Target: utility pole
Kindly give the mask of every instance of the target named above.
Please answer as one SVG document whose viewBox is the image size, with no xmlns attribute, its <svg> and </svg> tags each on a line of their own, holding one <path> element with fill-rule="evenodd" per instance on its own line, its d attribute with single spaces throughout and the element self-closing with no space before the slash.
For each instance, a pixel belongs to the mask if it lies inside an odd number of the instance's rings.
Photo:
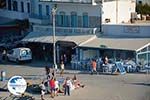
<svg viewBox="0 0 150 100">
<path fill-rule="evenodd" d="M 56 64 L 56 51 L 55 53 L 56 49 L 55 42 L 56 44 L 55 35 L 55 18 L 57 7 L 56 6 L 52 8 L 52 12 L 53 20 L 53 65 L 54 63 L 53 67 L 54 69 L 57 65 Z"/>
</svg>

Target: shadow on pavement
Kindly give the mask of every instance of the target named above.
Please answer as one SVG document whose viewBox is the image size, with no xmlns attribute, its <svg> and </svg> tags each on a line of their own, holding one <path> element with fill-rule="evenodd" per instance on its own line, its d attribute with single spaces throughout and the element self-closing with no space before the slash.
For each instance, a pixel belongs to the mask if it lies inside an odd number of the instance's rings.
<svg viewBox="0 0 150 100">
<path fill-rule="evenodd" d="M 41 90 L 40 86 L 38 85 L 40 84 L 31 84 L 33 85 L 29 85 L 26 90 L 27 93 L 34 94 L 40 94 Z"/>
<path fill-rule="evenodd" d="M 141 85 L 146 86 L 150 86 L 150 83 L 131 83 L 129 84 L 136 85 Z"/>
<path fill-rule="evenodd" d="M 0 88 L 0 92 L 8 92 L 8 89 Z"/>
</svg>

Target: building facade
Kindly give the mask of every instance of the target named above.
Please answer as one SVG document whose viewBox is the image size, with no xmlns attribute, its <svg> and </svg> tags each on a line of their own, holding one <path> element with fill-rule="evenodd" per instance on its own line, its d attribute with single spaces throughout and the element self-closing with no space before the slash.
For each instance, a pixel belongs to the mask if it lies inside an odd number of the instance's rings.
<svg viewBox="0 0 150 100">
<path fill-rule="evenodd" d="M 68 61 L 66 62 L 70 62 L 72 54 L 79 55 L 79 51 L 77 47 L 76 49 L 76 45 L 84 43 L 86 41 L 90 41 L 90 39 L 94 38 L 95 34 L 99 34 L 101 29 L 101 12 L 102 4 L 101 0 L 6 0 L 6 8 L 1 10 L 3 17 L 8 17 L 8 18 L 24 20 L 24 19 L 28 19 L 30 23 L 31 28 L 30 26 L 31 31 L 28 36 L 33 35 L 35 37 L 40 34 L 44 35 L 43 36 L 47 33 L 52 37 L 53 33 L 53 22 L 52 9 L 56 7 L 56 12 L 55 19 L 56 25 L 55 23 L 56 33 L 56 38 L 59 38 L 59 40 L 56 40 L 56 50 L 57 62 L 59 63 L 62 55 L 66 54 Z M 43 39 L 39 38 L 41 39 L 36 39 L 32 41 L 28 39 L 26 42 L 35 43 L 35 42 L 40 43 L 48 43 L 53 44 L 53 41 L 48 41 L 53 39 L 46 40 L 46 38 Z M 41 45 L 41 44 L 37 46 L 40 46 L 43 50 L 47 49 L 46 45 Z M 51 49 L 49 52 L 51 52 L 49 55 L 53 55 Z M 52 44 L 49 48 L 53 48 Z M 65 38 L 64 37 L 66 36 L 66 40 L 64 40 Z M 79 37 L 79 39 L 78 38 L 73 38 L 75 37 Z M 70 36 L 74 36 L 74 37 L 68 37 Z M 86 35 L 90 35 L 91 36 L 86 36 Z M 80 41 L 79 43 L 78 40 Z"/>
<path fill-rule="evenodd" d="M 30 32 L 23 40 L 34 52 L 35 58 L 41 58 L 47 60 L 52 59 L 53 53 L 53 33 L 54 33 L 53 29 L 55 28 L 56 36 L 56 57 L 57 63 L 67 58 L 66 63 L 77 63 L 80 61 L 91 60 L 92 58 L 96 58 L 108 55 L 109 58 L 116 59 L 126 59 L 129 57 L 133 58 L 136 54 L 136 48 L 131 48 L 133 44 L 128 44 L 128 39 L 116 39 L 122 37 L 130 38 L 137 37 L 150 37 L 149 32 L 149 26 L 129 25 L 123 25 L 119 23 L 125 23 L 130 21 L 132 13 L 136 12 L 135 11 L 135 0 L 6 0 L 6 9 L 0 9 L 1 16 L 13 19 L 19 19 L 21 20 L 28 19 L 30 23 Z M 55 27 L 53 26 L 54 22 L 52 14 L 52 9 L 56 7 L 55 22 Z M 149 39 L 146 39 L 146 42 L 144 39 L 141 46 L 147 44 Z M 134 41 L 130 41 L 135 44 L 138 40 Z M 120 42 L 121 43 L 118 47 L 116 44 Z M 108 25 L 104 23 L 114 24 L 112 25 Z M 102 23 L 105 24 L 102 29 Z M 144 31 L 142 27 L 145 27 Z M 126 45 L 130 45 L 127 48 Z M 104 38 L 108 37 L 109 39 Z"/>
<path fill-rule="evenodd" d="M 136 13 L 135 12 L 136 1 L 134 0 L 103 0 L 103 6 L 102 17 L 102 21 L 103 23 L 116 24 L 125 23 L 130 22 L 131 18 L 132 18 L 132 14 Z"/>
</svg>

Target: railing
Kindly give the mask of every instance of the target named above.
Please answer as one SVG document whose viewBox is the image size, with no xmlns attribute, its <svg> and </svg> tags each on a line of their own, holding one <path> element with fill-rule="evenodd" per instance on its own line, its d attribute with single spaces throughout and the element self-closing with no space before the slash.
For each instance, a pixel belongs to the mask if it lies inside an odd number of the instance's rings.
<svg viewBox="0 0 150 100">
<path fill-rule="evenodd" d="M 94 34 L 98 33 L 100 29 L 98 28 L 78 28 L 64 27 L 56 27 L 56 34 L 58 35 L 65 34 L 63 35 L 68 34 Z M 38 32 L 45 32 L 52 33 L 53 32 L 52 29 L 54 27 L 50 26 L 40 26 L 36 25 L 34 26 L 33 27 L 33 31 Z"/>
<path fill-rule="evenodd" d="M 50 16 L 46 16 L 40 15 L 42 16 L 35 14 L 31 14 L 29 17 L 29 22 L 41 24 L 46 25 L 51 24 L 49 23 L 53 21 L 50 21 Z"/>
<path fill-rule="evenodd" d="M 29 17 L 28 13 L 24 13 L 17 11 L 12 11 L 5 9 L 0 9 L 0 16 L 2 17 L 6 17 L 12 19 L 21 19 L 19 20 L 27 19 Z"/>
<path fill-rule="evenodd" d="M 30 14 L 29 16 L 30 18 L 41 19 L 50 19 L 50 16 L 49 15 L 45 16 L 41 15 L 41 16 L 37 14 Z"/>
<path fill-rule="evenodd" d="M 42 2 L 46 1 L 60 3 L 77 3 L 88 4 L 92 4 L 93 2 L 96 3 L 102 3 L 102 0 L 39 0 Z"/>
<path fill-rule="evenodd" d="M 58 2 L 62 3 L 60 2 L 73 3 L 92 3 L 92 0 L 39 0 L 42 1 L 46 1 L 53 2 L 57 2 L 60 3 Z"/>
</svg>

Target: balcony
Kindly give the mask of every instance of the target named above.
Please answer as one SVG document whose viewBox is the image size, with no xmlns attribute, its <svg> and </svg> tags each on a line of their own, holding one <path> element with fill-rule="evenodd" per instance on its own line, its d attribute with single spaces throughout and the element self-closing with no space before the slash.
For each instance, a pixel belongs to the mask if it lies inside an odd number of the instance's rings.
<svg viewBox="0 0 150 100">
<path fill-rule="evenodd" d="M 95 5 L 103 3 L 102 2 L 102 0 L 38 0 L 41 2 L 46 2 L 59 3 L 71 3 L 84 4 L 90 4 Z"/>
<path fill-rule="evenodd" d="M 95 34 L 100 32 L 100 29 L 98 28 L 81 28 L 67 27 L 56 27 L 56 35 L 67 35 L 82 34 L 86 34 L 84 35 L 89 34 Z M 36 32 L 42 32 L 51 33 L 52 34 L 53 33 L 52 29 L 53 31 L 52 27 L 53 28 L 52 26 L 46 26 L 34 25 L 33 27 L 33 31 Z"/>
<path fill-rule="evenodd" d="M 29 15 L 28 13 L 24 13 L 16 11 L 12 11 L 5 9 L 0 9 L 0 16 L 3 17 L 9 18 L 12 19 L 17 19 L 21 20 L 28 19 Z"/>
<path fill-rule="evenodd" d="M 50 24 L 50 16 L 41 16 L 36 14 L 33 14 L 29 15 L 29 22 L 37 24 L 40 24 L 45 25 Z"/>
</svg>

